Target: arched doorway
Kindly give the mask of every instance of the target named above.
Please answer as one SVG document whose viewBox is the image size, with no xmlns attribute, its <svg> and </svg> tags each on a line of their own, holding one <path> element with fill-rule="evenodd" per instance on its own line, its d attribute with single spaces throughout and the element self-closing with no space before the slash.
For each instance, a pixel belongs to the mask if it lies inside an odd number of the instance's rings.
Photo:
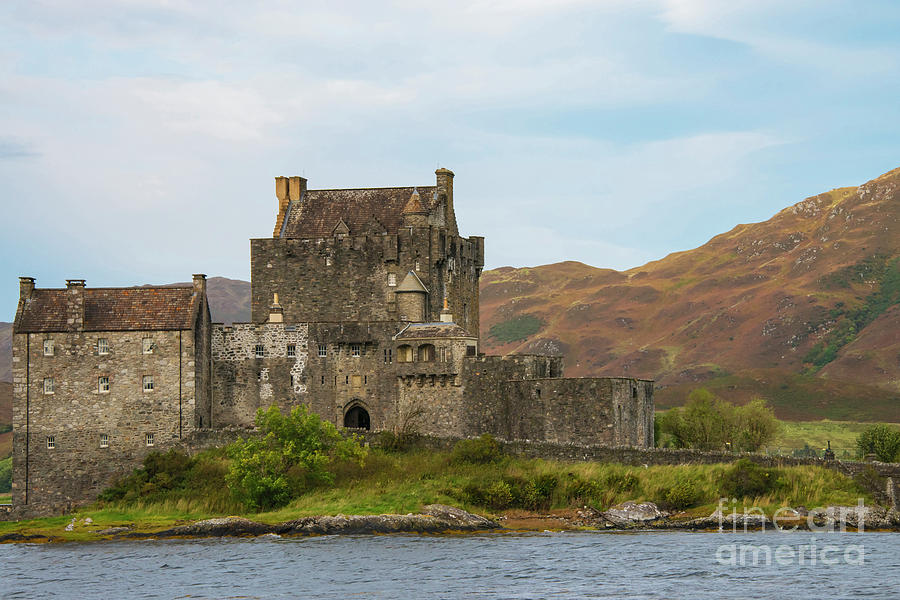
<svg viewBox="0 0 900 600">
<path fill-rule="evenodd" d="M 370 430 L 370 418 L 368 413 L 365 409 L 358 405 L 355 405 L 347 411 L 344 417 L 344 427 L 349 428 Z"/>
</svg>

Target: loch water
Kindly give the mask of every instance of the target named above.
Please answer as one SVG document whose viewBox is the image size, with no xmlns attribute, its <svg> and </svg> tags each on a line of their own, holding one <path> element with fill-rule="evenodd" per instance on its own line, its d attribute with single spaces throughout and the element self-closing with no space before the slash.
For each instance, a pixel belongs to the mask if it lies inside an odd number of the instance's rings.
<svg viewBox="0 0 900 600">
<path fill-rule="evenodd" d="M 86 543 L 0 544 L 0 597 L 45 599 L 308 598 L 509 598 L 682 598 L 691 600 L 737 598 L 784 600 L 900 597 L 900 533 L 722 533 L 644 532 L 636 533 L 548 532 L 457 535 L 334 536 L 282 538 L 115 541 Z"/>
</svg>

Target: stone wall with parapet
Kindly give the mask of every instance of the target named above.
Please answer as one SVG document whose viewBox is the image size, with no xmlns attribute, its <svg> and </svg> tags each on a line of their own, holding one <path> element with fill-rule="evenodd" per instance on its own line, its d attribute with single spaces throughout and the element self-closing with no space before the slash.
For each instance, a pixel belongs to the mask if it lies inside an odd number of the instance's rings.
<svg viewBox="0 0 900 600">
<path fill-rule="evenodd" d="M 253 425 L 257 409 L 276 403 L 285 407 L 299 403 L 305 397 L 309 384 L 306 371 L 309 357 L 308 346 L 309 329 L 307 324 L 288 325 L 281 323 L 251 324 L 236 323 L 231 326 L 213 324 L 211 339 L 211 352 L 213 368 L 212 395 L 212 427 L 245 426 Z M 257 357 L 257 345 L 262 347 L 262 357 Z M 292 344 L 294 356 L 288 356 Z"/>
</svg>

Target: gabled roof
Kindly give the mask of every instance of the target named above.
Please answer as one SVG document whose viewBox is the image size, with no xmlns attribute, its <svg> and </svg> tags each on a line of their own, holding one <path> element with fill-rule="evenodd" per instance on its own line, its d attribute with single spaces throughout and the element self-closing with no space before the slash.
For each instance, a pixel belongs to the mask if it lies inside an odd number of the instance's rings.
<svg viewBox="0 0 900 600">
<path fill-rule="evenodd" d="M 428 291 L 421 280 L 414 271 L 409 271 L 405 278 L 395 290 L 395 292 L 417 292 L 428 293 Z"/>
<path fill-rule="evenodd" d="M 180 330 L 192 329 L 193 319 L 199 298 L 192 287 L 142 287 L 138 288 L 84 288 L 84 331 Z M 14 328 L 15 333 L 62 332 L 67 330 L 67 289 L 34 289 L 31 296 L 16 316 Z"/>
<path fill-rule="evenodd" d="M 318 190 L 307 190 L 300 201 L 293 201 L 281 234 L 285 238 L 330 237 L 338 221 L 343 220 L 352 235 L 366 233 L 366 227 L 374 218 L 390 233 L 395 233 L 402 225 L 403 213 L 414 192 L 418 190 L 422 210 L 427 214 L 434 208 L 436 186 L 419 186 L 412 187 Z"/>
<path fill-rule="evenodd" d="M 395 337 L 396 340 L 414 340 L 435 339 L 458 338 L 466 338 L 475 339 L 475 336 L 470 334 L 458 324 L 454 323 L 434 322 L 436 323 L 411 323 L 399 333 Z"/>
</svg>

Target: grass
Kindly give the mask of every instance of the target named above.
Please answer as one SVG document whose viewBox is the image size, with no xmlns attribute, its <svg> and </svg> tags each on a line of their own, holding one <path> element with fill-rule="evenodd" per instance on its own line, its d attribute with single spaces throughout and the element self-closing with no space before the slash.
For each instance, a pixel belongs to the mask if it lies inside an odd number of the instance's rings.
<svg viewBox="0 0 900 600">
<path fill-rule="evenodd" d="M 11 502 L 11 494 L 0 494 L 0 504 L 10 504 Z"/>
<path fill-rule="evenodd" d="M 524 315 L 493 325 L 489 331 L 489 337 L 493 340 L 499 343 L 509 343 L 515 341 L 523 340 L 536 333 L 543 327 L 544 323 L 541 319 L 530 315 Z"/>
<path fill-rule="evenodd" d="M 832 449 L 839 458 L 845 450 L 853 457 L 856 451 L 856 439 L 863 430 L 872 425 L 871 423 L 866 423 L 842 421 L 826 421 L 782 422 L 781 430 L 772 445 L 789 450 L 802 448 L 807 444 L 820 453 L 830 441 Z"/>
<path fill-rule="evenodd" d="M 218 493 L 208 493 L 214 486 L 193 484 L 195 490 L 208 490 L 152 502 L 140 501 L 91 506 L 76 513 L 75 531 L 63 531 L 73 516 L 57 517 L 17 523 L 0 523 L 0 535 L 13 532 L 38 534 L 69 540 L 97 539 L 89 530 L 128 525 L 140 531 L 156 532 L 183 522 L 219 516 L 240 515 L 262 522 L 275 523 L 312 515 L 405 513 L 418 512 L 424 505 L 437 502 L 457 506 L 478 513 L 497 514 L 508 508 L 529 508 L 541 511 L 592 506 L 601 510 L 626 500 L 660 502 L 677 485 L 691 489 L 690 515 L 709 515 L 722 495 L 720 485 L 729 465 L 694 465 L 633 467 L 617 464 L 582 462 L 573 463 L 509 457 L 485 464 L 469 464 L 452 460 L 450 453 L 419 450 L 393 454 L 374 448 L 362 466 L 347 464 L 336 467 L 334 483 L 308 492 L 281 509 L 263 513 L 247 513 L 230 501 L 223 482 L 218 482 Z M 869 499 L 853 481 L 834 471 L 811 466 L 778 469 L 778 483 L 770 494 L 744 500 L 747 505 L 759 506 L 769 515 L 781 506 L 817 506 L 854 504 L 859 496 Z M 538 495 L 527 496 L 529 504 L 516 506 L 516 497 L 525 498 L 524 490 L 535 490 L 535 481 L 547 484 Z M 94 523 L 84 524 L 84 517 L 90 517 Z"/>
</svg>

